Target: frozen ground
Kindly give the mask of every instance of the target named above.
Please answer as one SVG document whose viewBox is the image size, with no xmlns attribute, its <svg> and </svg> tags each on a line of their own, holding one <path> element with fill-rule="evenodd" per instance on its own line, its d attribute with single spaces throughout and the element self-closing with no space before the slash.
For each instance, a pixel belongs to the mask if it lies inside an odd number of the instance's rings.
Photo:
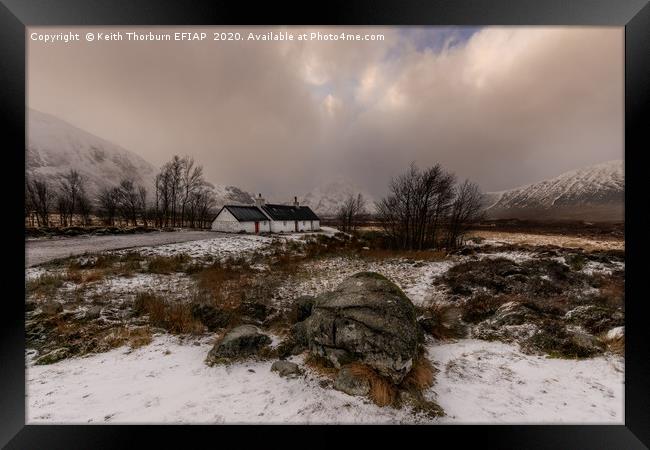
<svg viewBox="0 0 650 450">
<path fill-rule="evenodd" d="M 580 247 L 586 250 L 624 250 L 625 244 L 623 239 L 617 239 L 611 238 L 599 239 L 575 236 L 557 235 L 547 235 L 527 233 L 481 230 L 477 231 L 472 231 L 469 235 L 481 237 L 485 239 L 484 244 L 501 244 L 505 243 L 510 244 L 547 245 L 576 248 Z"/>
<path fill-rule="evenodd" d="M 350 396 L 319 384 L 324 380 L 308 370 L 304 378 L 286 379 L 270 372 L 271 361 L 242 363 L 227 367 L 208 367 L 204 362 L 214 336 L 183 340 L 161 333 L 147 346 L 134 350 L 122 347 L 105 353 L 63 360 L 50 365 L 34 366 L 32 351 L 27 355 L 27 422 L 34 423 L 420 423 L 433 420 L 404 410 L 377 407 L 366 399 Z M 553 359 L 523 354 L 517 345 L 467 339 L 449 343 L 428 342 L 428 357 L 437 368 L 436 383 L 426 394 L 444 408 L 448 416 L 432 421 L 439 423 L 623 423 L 624 366 L 622 357 L 610 355 L 581 360 Z M 369 260 L 335 257 L 309 261 L 304 274 L 283 284 L 279 289 L 280 301 L 305 294 L 314 295 L 333 288 L 346 277 L 362 270 L 379 271 L 395 281 L 418 306 L 445 299 L 445 290 L 431 281 L 441 276 L 453 265 L 476 256 L 456 256 L 440 261 L 417 261 L 405 259 Z M 237 256 L 262 249 L 276 238 L 245 235 L 230 235 L 208 232 L 158 233 L 182 241 L 138 242 L 139 252 L 148 255 L 189 254 L 192 258 Z M 188 277 L 180 273 L 165 275 L 139 273 L 130 278 L 108 277 L 87 288 L 89 293 L 99 290 L 121 300 L 144 288 L 172 292 L 188 292 L 191 286 Z M 480 254 L 480 258 L 506 257 L 521 262 L 533 257 L 532 252 L 502 252 Z M 610 266 L 589 261 L 582 271 L 593 272 L 624 268 L 624 262 Z M 116 240 L 123 246 L 125 238 L 146 238 L 152 235 L 93 237 L 92 242 L 105 238 Z M 27 279 L 46 273 L 42 266 L 27 269 Z M 68 242 L 88 242 L 88 237 L 57 240 Z M 301 235 L 287 235 L 282 239 L 298 239 Z M 81 253 L 98 249 L 86 247 Z M 302 356 L 292 358 L 302 364 Z"/>
<path fill-rule="evenodd" d="M 495 342 L 464 340 L 453 343 L 429 346 L 429 356 L 439 369 L 436 382 L 427 395 L 437 401 L 447 412 L 447 417 L 436 420 L 414 415 L 406 409 L 380 408 L 366 400 L 320 386 L 321 377 L 307 370 L 305 378 L 285 379 L 270 371 L 271 361 L 242 363 L 229 367 L 207 367 L 203 361 L 210 347 L 209 340 L 196 341 L 196 345 L 165 335 L 156 337 L 150 345 L 130 352 L 125 346 L 103 354 L 65 360 L 48 366 L 32 366 L 28 360 L 27 377 L 27 423 L 42 423 L 424 423 L 623 423 L 623 365 L 621 357 L 601 357 L 588 360 L 563 360 L 524 355 L 514 346 Z M 292 360 L 299 363 L 303 360 L 299 355 Z"/>
<path fill-rule="evenodd" d="M 65 237 L 42 240 L 26 240 L 26 267 L 33 266 L 57 259 L 86 253 L 119 249 L 141 246 L 153 246 L 174 243 L 200 240 L 205 239 L 214 239 L 219 235 L 222 239 L 228 236 L 208 231 L 179 231 L 175 232 L 156 232 L 126 235 Z"/>
</svg>

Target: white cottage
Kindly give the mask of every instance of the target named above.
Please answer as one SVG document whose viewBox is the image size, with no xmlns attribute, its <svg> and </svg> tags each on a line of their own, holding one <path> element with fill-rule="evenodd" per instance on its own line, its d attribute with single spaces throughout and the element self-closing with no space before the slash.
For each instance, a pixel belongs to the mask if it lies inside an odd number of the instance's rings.
<svg viewBox="0 0 650 450">
<path fill-rule="evenodd" d="M 225 205 L 218 213 L 212 224 L 212 230 L 221 232 L 269 233 L 315 231 L 320 230 L 320 219 L 308 206 L 300 206 L 295 197 L 293 205 L 267 204 L 259 193 L 255 205 Z"/>
</svg>

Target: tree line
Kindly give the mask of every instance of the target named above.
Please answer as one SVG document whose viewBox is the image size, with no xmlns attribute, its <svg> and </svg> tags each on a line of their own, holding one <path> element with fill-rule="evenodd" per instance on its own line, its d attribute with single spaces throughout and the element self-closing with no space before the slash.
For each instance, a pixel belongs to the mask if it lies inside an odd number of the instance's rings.
<svg viewBox="0 0 650 450">
<path fill-rule="evenodd" d="M 153 191 L 151 200 L 147 188 L 128 178 L 122 179 L 118 185 L 102 187 L 93 198 L 87 192 L 87 178 L 75 170 L 71 170 L 54 180 L 31 175 L 26 178 L 25 195 L 25 215 L 31 226 L 46 227 L 57 224 L 62 227 L 74 225 L 75 217 L 79 224 L 86 226 L 91 225 L 93 215 L 97 216 L 105 226 L 122 225 L 168 227 L 181 227 L 185 226 L 200 228 L 209 227 L 215 203 L 213 186 L 204 179 L 202 166 L 195 164 L 193 158 L 175 155 L 168 163 L 164 164 L 160 171 L 153 180 Z M 53 214 L 59 219 L 51 219 Z"/>
<path fill-rule="evenodd" d="M 461 244 L 463 237 L 472 225 L 482 218 L 482 203 L 480 191 L 477 185 L 469 181 L 457 182 L 455 175 L 445 170 L 438 164 L 425 169 L 418 168 L 413 162 L 404 173 L 392 179 L 388 187 L 388 195 L 375 203 L 376 211 L 374 218 L 380 226 L 381 234 L 388 246 L 395 249 L 412 250 L 419 250 L 435 248 L 455 248 Z M 365 201 L 361 194 L 348 196 L 338 209 L 337 221 L 342 232 L 354 232 L 359 223 L 366 216 Z"/>
<path fill-rule="evenodd" d="M 472 225 L 482 218 L 482 203 L 480 191 L 477 185 L 467 180 L 458 183 L 454 174 L 447 171 L 438 164 L 425 169 L 418 168 L 413 162 L 406 172 L 391 180 L 388 195 L 376 204 L 377 216 L 383 232 L 392 247 L 401 249 L 414 250 L 445 247 L 454 248 L 462 243 L 462 238 Z"/>
</svg>

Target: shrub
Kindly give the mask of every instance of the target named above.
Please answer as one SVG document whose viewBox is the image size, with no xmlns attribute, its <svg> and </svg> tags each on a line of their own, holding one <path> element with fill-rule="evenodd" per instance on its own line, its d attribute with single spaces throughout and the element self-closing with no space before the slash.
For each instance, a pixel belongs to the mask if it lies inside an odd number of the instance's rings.
<svg viewBox="0 0 650 450">
<path fill-rule="evenodd" d="M 168 274 L 182 271 L 184 266 L 190 259 L 187 255 L 183 254 L 170 256 L 156 256 L 149 261 L 148 270 L 149 273 L 162 274 Z"/>
<path fill-rule="evenodd" d="M 193 316 L 190 303 L 169 303 L 154 294 L 146 292 L 137 293 L 134 303 L 134 309 L 137 315 L 148 315 L 151 325 L 162 328 L 172 333 L 176 334 L 193 333 L 197 334 L 203 331 L 203 324 Z"/>
<path fill-rule="evenodd" d="M 31 280 L 26 283 L 26 291 L 28 295 L 51 296 L 64 284 L 64 278 L 60 275 L 43 274 Z"/>
</svg>

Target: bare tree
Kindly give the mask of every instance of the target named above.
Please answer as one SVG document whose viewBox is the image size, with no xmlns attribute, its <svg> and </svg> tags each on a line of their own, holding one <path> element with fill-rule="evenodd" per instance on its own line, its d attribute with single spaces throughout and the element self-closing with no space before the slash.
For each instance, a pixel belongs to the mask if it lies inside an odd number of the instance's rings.
<svg viewBox="0 0 650 450">
<path fill-rule="evenodd" d="M 119 188 L 115 187 L 106 187 L 101 189 L 98 195 L 98 212 L 105 225 L 114 226 L 118 209 L 119 193 Z"/>
<path fill-rule="evenodd" d="M 349 194 L 343 204 L 339 207 L 337 215 L 338 220 L 341 225 L 342 231 L 347 232 L 353 231 L 355 230 L 360 216 L 365 213 L 365 200 L 362 194 L 358 193 L 357 195 Z"/>
<path fill-rule="evenodd" d="M 34 211 L 36 216 L 38 226 L 49 226 L 49 214 L 52 207 L 54 196 L 47 182 L 41 179 L 36 178 L 32 178 L 27 181 L 26 204 L 30 211 Z"/>
<path fill-rule="evenodd" d="M 477 185 L 467 180 L 465 180 L 461 185 L 456 188 L 456 194 L 451 209 L 449 218 L 447 246 L 451 248 L 454 248 L 461 244 L 463 237 L 470 227 L 481 219 L 483 215 L 482 210 L 482 200 L 480 191 Z"/>
<path fill-rule="evenodd" d="M 129 179 L 125 179 L 121 181 L 117 191 L 118 196 L 117 207 L 121 217 L 125 220 L 128 226 L 130 220 L 135 227 L 137 224 L 137 218 L 140 212 L 140 199 L 137 190 L 133 181 Z"/>
<path fill-rule="evenodd" d="M 467 181 L 455 189 L 455 176 L 437 165 L 421 170 L 413 162 L 405 173 L 391 180 L 388 195 L 377 203 L 377 216 L 381 223 L 384 235 L 393 247 L 410 250 L 418 250 L 446 245 L 452 247 L 457 246 L 468 226 L 480 216 L 480 193 L 475 185 Z M 446 228 L 446 236 L 440 232 Z"/>
<path fill-rule="evenodd" d="M 85 178 L 75 170 L 71 169 L 70 171 L 63 175 L 60 180 L 60 187 L 58 195 L 57 204 L 62 226 L 73 225 L 73 218 L 78 209 L 79 198 L 85 195 L 84 186 Z"/>
<path fill-rule="evenodd" d="M 421 171 L 413 162 L 405 173 L 391 180 L 389 187 L 389 195 L 377 203 L 377 215 L 381 223 L 385 235 L 395 248 L 417 250 L 436 246 L 437 233 L 439 225 L 448 208 L 452 195 L 454 176 L 445 171 L 438 165 Z"/>
</svg>

